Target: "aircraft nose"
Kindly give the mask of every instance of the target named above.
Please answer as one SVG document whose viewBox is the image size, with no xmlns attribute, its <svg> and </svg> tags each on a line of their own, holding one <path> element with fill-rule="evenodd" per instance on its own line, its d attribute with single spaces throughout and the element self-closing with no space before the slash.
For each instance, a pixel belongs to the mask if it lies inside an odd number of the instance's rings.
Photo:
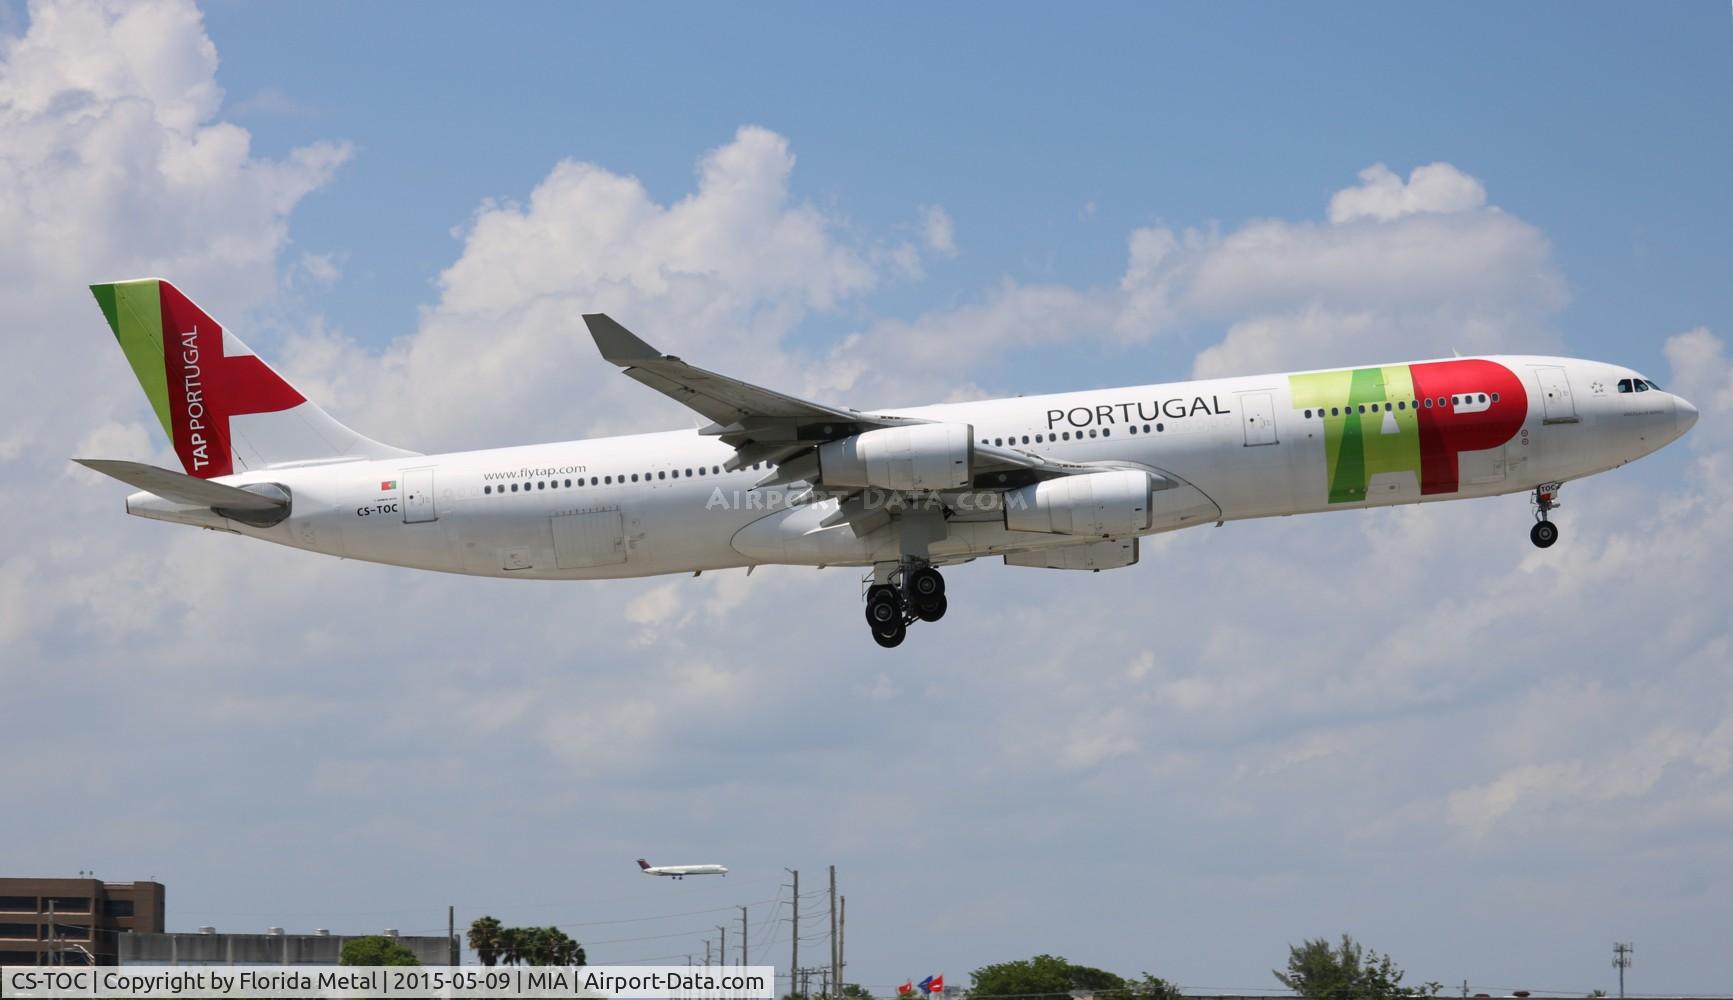
<svg viewBox="0 0 1733 1000">
<path fill-rule="evenodd" d="M 1698 420 L 1699 412 L 1695 406 L 1681 397 L 1675 396 L 1675 410 L 1677 433 L 1682 435 L 1691 429 Z"/>
</svg>

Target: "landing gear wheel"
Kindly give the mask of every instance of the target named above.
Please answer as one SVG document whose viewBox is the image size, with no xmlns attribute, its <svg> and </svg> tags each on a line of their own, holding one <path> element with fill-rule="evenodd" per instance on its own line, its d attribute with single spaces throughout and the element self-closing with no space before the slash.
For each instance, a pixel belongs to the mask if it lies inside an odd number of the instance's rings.
<svg viewBox="0 0 1733 1000">
<path fill-rule="evenodd" d="M 876 632 L 894 622 L 901 623 L 903 618 L 902 600 L 894 588 L 886 586 L 874 588 L 869 597 L 865 613 L 867 622 Z"/>
<path fill-rule="evenodd" d="M 916 604 L 926 604 L 944 595 L 945 587 L 943 578 L 939 571 L 930 566 L 923 566 L 909 574 L 906 584 L 909 594 Z"/>
<path fill-rule="evenodd" d="M 1549 521 L 1538 521 L 1534 525 L 1530 533 L 1531 542 L 1538 548 L 1548 548 L 1558 540 L 1558 528 Z"/>
<path fill-rule="evenodd" d="M 900 617 L 883 625 L 875 624 L 873 628 L 873 638 L 881 647 L 893 648 L 901 644 L 906 637 L 907 627 Z"/>
<path fill-rule="evenodd" d="M 916 604 L 915 613 L 918 618 L 925 622 L 936 622 L 943 617 L 947 609 L 948 603 L 946 597 L 942 594 L 924 604 Z"/>
</svg>

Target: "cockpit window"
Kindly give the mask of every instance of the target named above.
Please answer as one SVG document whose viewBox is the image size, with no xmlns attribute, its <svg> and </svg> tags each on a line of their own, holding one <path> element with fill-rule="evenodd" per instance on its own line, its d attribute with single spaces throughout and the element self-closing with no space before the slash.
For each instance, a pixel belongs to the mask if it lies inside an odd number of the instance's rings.
<svg viewBox="0 0 1733 1000">
<path fill-rule="evenodd" d="M 1646 392 L 1650 390 L 1645 380 L 1641 379 L 1633 379 L 1634 387 L 1636 392 Z"/>
<path fill-rule="evenodd" d="M 1660 386 L 1652 380 L 1644 380 L 1650 389 L 1657 391 L 1662 391 Z"/>
<path fill-rule="evenodd" d="M 1633 391 L 1633 379 L 1620 379 L 1617 384 L 1617 391 L 1620 393 L 1629 393 Z"/>
</svg>

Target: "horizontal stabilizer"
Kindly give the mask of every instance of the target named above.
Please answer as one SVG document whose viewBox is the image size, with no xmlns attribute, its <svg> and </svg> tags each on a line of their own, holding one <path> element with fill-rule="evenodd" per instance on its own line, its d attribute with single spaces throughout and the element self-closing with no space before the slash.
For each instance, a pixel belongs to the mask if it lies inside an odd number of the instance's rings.
<svg viewBox="0 0 1733 1000">
<path fill-rule="evenodd" d="M 149 465 L 130 461 L 73 459 L 77 463 L 136 488 L 177 503 L 236 511 L 273 511 L 283 509 L 288 505 L 285 500 L 264 495 Z"/>
</svg>

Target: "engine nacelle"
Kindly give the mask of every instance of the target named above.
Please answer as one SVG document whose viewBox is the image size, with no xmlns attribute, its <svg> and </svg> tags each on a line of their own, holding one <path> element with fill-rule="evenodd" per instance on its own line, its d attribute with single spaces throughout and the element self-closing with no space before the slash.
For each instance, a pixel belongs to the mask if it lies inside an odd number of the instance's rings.
<svg viewBox="0 0 1733 1000">
<path fill-rule="evenodd" d="M 1005 524 L 1009 530 L 1107 537 L 1133 535 L 1150 529 L 1150 502 L 1154 481 L 1149 474 L 1134 470 L 1115 470 L 1046 480 L 1009 492 L 1005 498 Z"/>
<path fill-rule="evenodd" d="M 822 481 L 828 486 L 874 487 L 891 490 L 935 490 L 959 488 L 971 484 L 974 453 L 972 425 L 937 423 L 876 429 L 820 445 L 818 449 Z"/>
</svg>

